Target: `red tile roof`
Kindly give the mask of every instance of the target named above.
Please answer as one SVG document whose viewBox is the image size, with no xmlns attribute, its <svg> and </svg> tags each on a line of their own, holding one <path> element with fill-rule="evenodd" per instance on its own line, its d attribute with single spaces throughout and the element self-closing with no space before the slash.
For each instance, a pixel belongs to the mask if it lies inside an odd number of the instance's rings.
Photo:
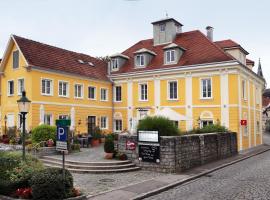
<svg viewBox="0 0 270 200">
<path fill-rule="evenodd" d="M 246 59 L 246 64 L 249 64 L 254 66 L 255 64 L 255 62 L 249 59 Z"/>
<path fill-rule="evenodd" d="M 221 48 L 227 48 L 236 47 L 240 47 L 240 45 L 234 41 L 230 39 L 226 39 L 228 40 L 217 41 L 213 42 Z"/>
<path fill-rule="evenodd" d="M 18 45 L 29 65 L 46 69 L 52 70 L 56 70 L 62 72 L 84 76 L 90 78 L 108 81 L 107 74 L 107 63 L 101 60 L 82 53 L 78 53 L 56 47 L 45 44 L 24 38 L 18 36 L 12 35 Z M 84 61 L 84 64 L 79 63 L 78 59 Z M 93 63 L 95 65 L 90 67 L 89 62 Z"/>
<path fill-rule="evenodd" d="M 116 72 L 111 73 L 116 74 L 129 72 L 158 69 L 167 68 L 178 66 L 183 66 L 201 64 L 217 62 L 228 61 L 235 60 L 230 56 L 228 55 L 221 49 L 215 44 L 208 39 L 204 34 L 197 30 L 194 31 L 186 32 L 178 34 L 177 35 L 173 42 L 178 45 L 185 49 L 186 49 L 180 59 L 178 63 L 173 65 L 164 65 L 163 57 L 164 51 L 164 47 L 169 44 L 160 45 L 156 46 L 153 45 L 153 39 L 143 40 L 137 43 L 121 53 L 131 58 Z M 149 65 L 144 68 L 134 68 L 134 52 L 142 48 L 145 48 L 156 53 L 157 55 L 153 57 Z"/>
</svg>

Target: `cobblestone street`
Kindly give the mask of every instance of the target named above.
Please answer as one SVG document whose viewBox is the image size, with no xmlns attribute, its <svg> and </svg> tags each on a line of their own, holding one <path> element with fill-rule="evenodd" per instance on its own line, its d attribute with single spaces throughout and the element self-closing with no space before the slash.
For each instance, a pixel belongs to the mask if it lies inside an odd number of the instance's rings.
<svg viewBox="0 0 270 200">
<path fill-rule="evenodd" d="M 176 187 L 167 191 L 151 197 L 147 199 L 163 200 L 165 199 L 168 200 L 199 200 L 197 199 L 204 200 L 230 200 L 234 199 L 241 200 L 251 200 L 258 199 L 263 200 L 270 199 L 270 151 L 267 152 L 230 166 L 207 175 L 194 181 L 188 183 L 184 185 Z"/>
</svg>

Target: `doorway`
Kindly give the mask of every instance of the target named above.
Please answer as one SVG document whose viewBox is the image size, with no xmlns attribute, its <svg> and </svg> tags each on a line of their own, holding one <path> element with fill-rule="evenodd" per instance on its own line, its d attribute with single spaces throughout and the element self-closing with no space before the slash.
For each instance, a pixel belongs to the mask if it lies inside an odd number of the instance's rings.
<svg viewBox="0 0 270 200">
<path fill-rule="evenodd" d="M 96 125 L 96 116 L 88 116 L 88 134 L 91 134 L 92 135 L 95 129 Z"/>
</svg>

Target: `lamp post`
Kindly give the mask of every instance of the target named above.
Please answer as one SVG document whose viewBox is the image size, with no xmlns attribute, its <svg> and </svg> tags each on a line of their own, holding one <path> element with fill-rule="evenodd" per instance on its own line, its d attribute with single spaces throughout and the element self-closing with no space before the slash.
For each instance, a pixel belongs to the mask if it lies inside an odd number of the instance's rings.
<svg viewBox="0 0 270 200">
<path fill-rule="evenodd" d="M 24 90 L 22 93 L 22 97 L 17 101 L 19 110 L 20 114 L 21 113 L 23 125 L 22 139 L 23 153 L 23 160 L 25 160 L 25 126 L 26 114 L 29 112 L 30 106 L 31 101 L 26 97 L 26 93 Z"/>
<path fill-rule="evenodd" d="M 5 135 L 7 135 L 7 118 L 6 114 L 4 118 L 5 126 Z"/>
</svg>

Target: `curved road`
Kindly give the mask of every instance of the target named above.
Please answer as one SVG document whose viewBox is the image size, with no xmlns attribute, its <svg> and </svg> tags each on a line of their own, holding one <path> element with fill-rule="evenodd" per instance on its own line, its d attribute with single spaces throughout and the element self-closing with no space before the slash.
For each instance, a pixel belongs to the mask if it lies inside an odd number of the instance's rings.
<svg viewBox="0 0 270 200">
<path fill-rule="evenodd" d="M 235 164 L 222 169 L 212 173 L 193 181 L 186 184 L 182 185 L 148 198 L 146 199 L 161 200 L 235 200 L 270 200 L 270 151 L 267 152 Z"/>
</svg>

